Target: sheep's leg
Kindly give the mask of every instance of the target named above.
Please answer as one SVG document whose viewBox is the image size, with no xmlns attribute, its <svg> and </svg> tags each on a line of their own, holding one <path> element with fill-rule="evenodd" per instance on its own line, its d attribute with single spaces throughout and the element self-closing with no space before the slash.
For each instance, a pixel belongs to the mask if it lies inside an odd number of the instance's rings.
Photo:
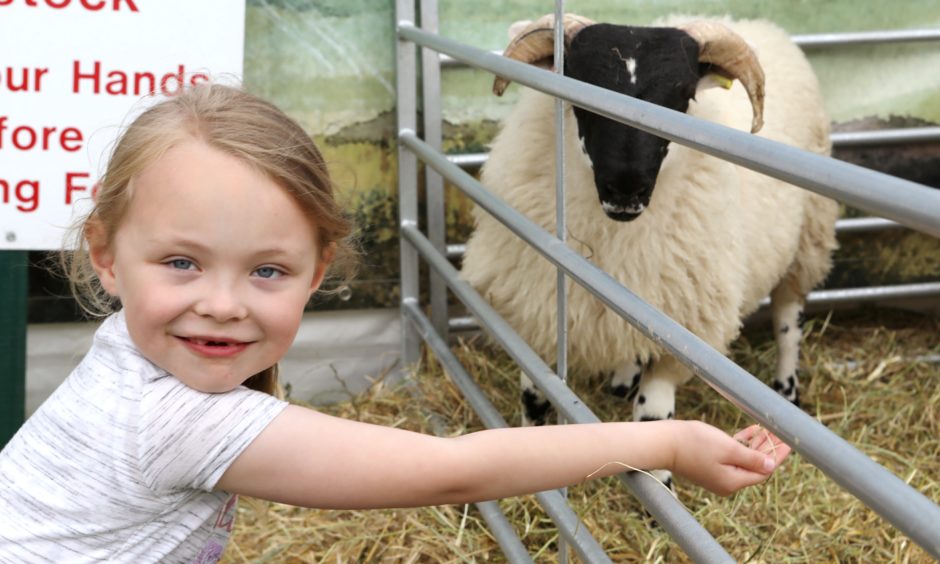
<svg viewBox="0 0 940 564">
<path fill-rule="evenodd" d="M 611 379 L 609 391 L 612 395 L 630 400 L 634 399 L 638 391 L 641 378 L 643 374 L 644 367 L 641 360 L 638 356 L 633 363 L 629 363 L 616 369 Z"/>
<path fill-rule="evenodd" d="M 777 362 L 774 380 L 772 385 L 774 390 L 799 407 L 799 358 L 802 335 L 804 297 L 794 292 L 788 285 L 781 285 L 774 290 L 771 295 L 773 325 L 778 349 Z"/>
<path fill-rule="evenodd" d="M 522 409 L 522 426 L 536 426 L 545 425 L 548 421 L 551 410 L 551 405 L 543 393 L 532 382 L 524 372 L 520 370 L 520 382 Z"/>
<path fill-rule="evenodd" d="M 670 356 L 664 356 L 655 361 L 651 365 L 641 378 L 638 391 L 634 401 L 633 417 L 635 421 L 651 421 L 667 419 L 673 419 L 675 412 L 675 389 L 691 377 L 691 373 L 686 367 Z M 668 487 L 673 488 L 672 483 L 671 472 L 664 470 L 657 470 L 652 472 L 655 477 Z"/>
<path fill-rule="evenodd" d="M 679 385 L 684 383 L 691 377 L 691 373 L 686 367 L 670 356 L 664 356 L 653 362 L 641 378 L 638 391 L 634 401 L 634 421 L 648 421 L 670 419 L 674 418 L 675 400 L 675 390 Z"/>
</svg>

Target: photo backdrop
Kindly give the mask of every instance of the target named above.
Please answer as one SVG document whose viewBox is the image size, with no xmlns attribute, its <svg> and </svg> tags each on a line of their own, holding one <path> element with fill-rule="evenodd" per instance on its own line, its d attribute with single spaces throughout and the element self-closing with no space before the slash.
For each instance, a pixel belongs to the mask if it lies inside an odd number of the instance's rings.
<svg viewBox="0 0 940 564">
<path fill-rule="evenodd" d="M 394 3 L 390 0 L 251 0 L 247 1 L 245 83 L 249 89 L 271 99 L 304 124 L 323 148 L 337 185 L 359 226 L 361 241 L 366 252 L 362 272 L 345 301 L 328 299 L 318 307 L 393 307 L 398 267 L 394 93 Z M 940 73 L 924 71 L 940 68 L 940 42 L 810 49 L 806 52 L 819 75 L 836 130 L 894 127 L 940 122 Z M 619 0 L 567 1 L 566 9 L 602 22 L 646 24 L 673 12 L 771 19 L 793 34 L 940 27 L 940 3 L 928 0 L 904 0 L 890 3 L 870 0 L 790 1 L 716 0 L 704 3 L 688 1 L 626 2 Z M 844 241 L 837 268 L 828 284 L 834 287 L 924 279 L 940 275 L 940 249 L 932 238 L 901 232 Z M 515 101 L 519 87 L 515 86 L 501 99 L 490 94 L 491 74 L 470 69 L 444 70 L 442 92 L 445 146 L 448 152 L 481 152 Z M 507 44 L 507 29 L 513 21 L 535 18 L 554 9 L 552 1 L 440 0 L 440 34 L 488 50 L 501 50 Z M 936 182 L 940 148 L 935 145 L 905 150 L 917 154 L 886 157 L 884 151 L 844 151 L 836 156 L 901 175 L 922 175 L 917 182 Z M 461 242 L 471 230 L 470 204 L 450 188 L 448 192 L 448 242 Z"/>
</svg>

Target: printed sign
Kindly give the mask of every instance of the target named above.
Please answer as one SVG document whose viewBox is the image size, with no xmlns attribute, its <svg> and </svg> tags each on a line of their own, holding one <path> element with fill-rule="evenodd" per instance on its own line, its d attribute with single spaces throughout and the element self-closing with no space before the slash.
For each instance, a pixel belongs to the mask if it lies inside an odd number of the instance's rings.
<svg viewBox="0 0 940 564">
<path fill-rule="evenodd" d="M 245 0 L 0 0 L 0 249 L 60 249 L 65 229 L 88 207 L 95 186 L 121 128 L 161 96 L 177 94 L 184 86 L 211 79 L 228 83 L 239 83 L 243 66 Z"/>
</svg>

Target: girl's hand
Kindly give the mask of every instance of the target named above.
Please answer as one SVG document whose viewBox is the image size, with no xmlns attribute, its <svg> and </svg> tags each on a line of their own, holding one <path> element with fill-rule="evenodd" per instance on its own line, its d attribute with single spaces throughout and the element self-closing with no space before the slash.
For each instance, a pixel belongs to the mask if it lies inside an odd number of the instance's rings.
<svg viewBox="0 0 940 564">
<path fill-rule="evenodd" d="M 713 427 L 702 422 L 686 421 L 677 430 L 676 450 L 671 471 L 719 495 L 729 495 L 744 487 L 762 482 L 778 467 L 791 451 L 790 447 L 759 425 L 753 425 L 735 434 L 733 438 Z"/>
</svg>

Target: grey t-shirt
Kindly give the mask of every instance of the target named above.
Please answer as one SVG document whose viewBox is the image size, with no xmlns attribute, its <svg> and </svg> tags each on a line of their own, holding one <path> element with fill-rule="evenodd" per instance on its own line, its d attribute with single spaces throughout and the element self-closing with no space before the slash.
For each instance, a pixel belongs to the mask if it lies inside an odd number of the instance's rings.
<svg viewBox="0 0 940 564">
<path fill-rule="evenodd" d="M 92 349 L 52 396 L 32 415 L 0 454 L 0 562 L 215 562 L 220 557 L 233 525 L 237 496 L 213 489 L 232 462 L 288 404 L 274 397 L 242 387 L 227 393 L 209 394 L 193 390 L 143 357 L 131 341 L 122 312 L 108 318 L 96 333 Z"/>
</svg>

